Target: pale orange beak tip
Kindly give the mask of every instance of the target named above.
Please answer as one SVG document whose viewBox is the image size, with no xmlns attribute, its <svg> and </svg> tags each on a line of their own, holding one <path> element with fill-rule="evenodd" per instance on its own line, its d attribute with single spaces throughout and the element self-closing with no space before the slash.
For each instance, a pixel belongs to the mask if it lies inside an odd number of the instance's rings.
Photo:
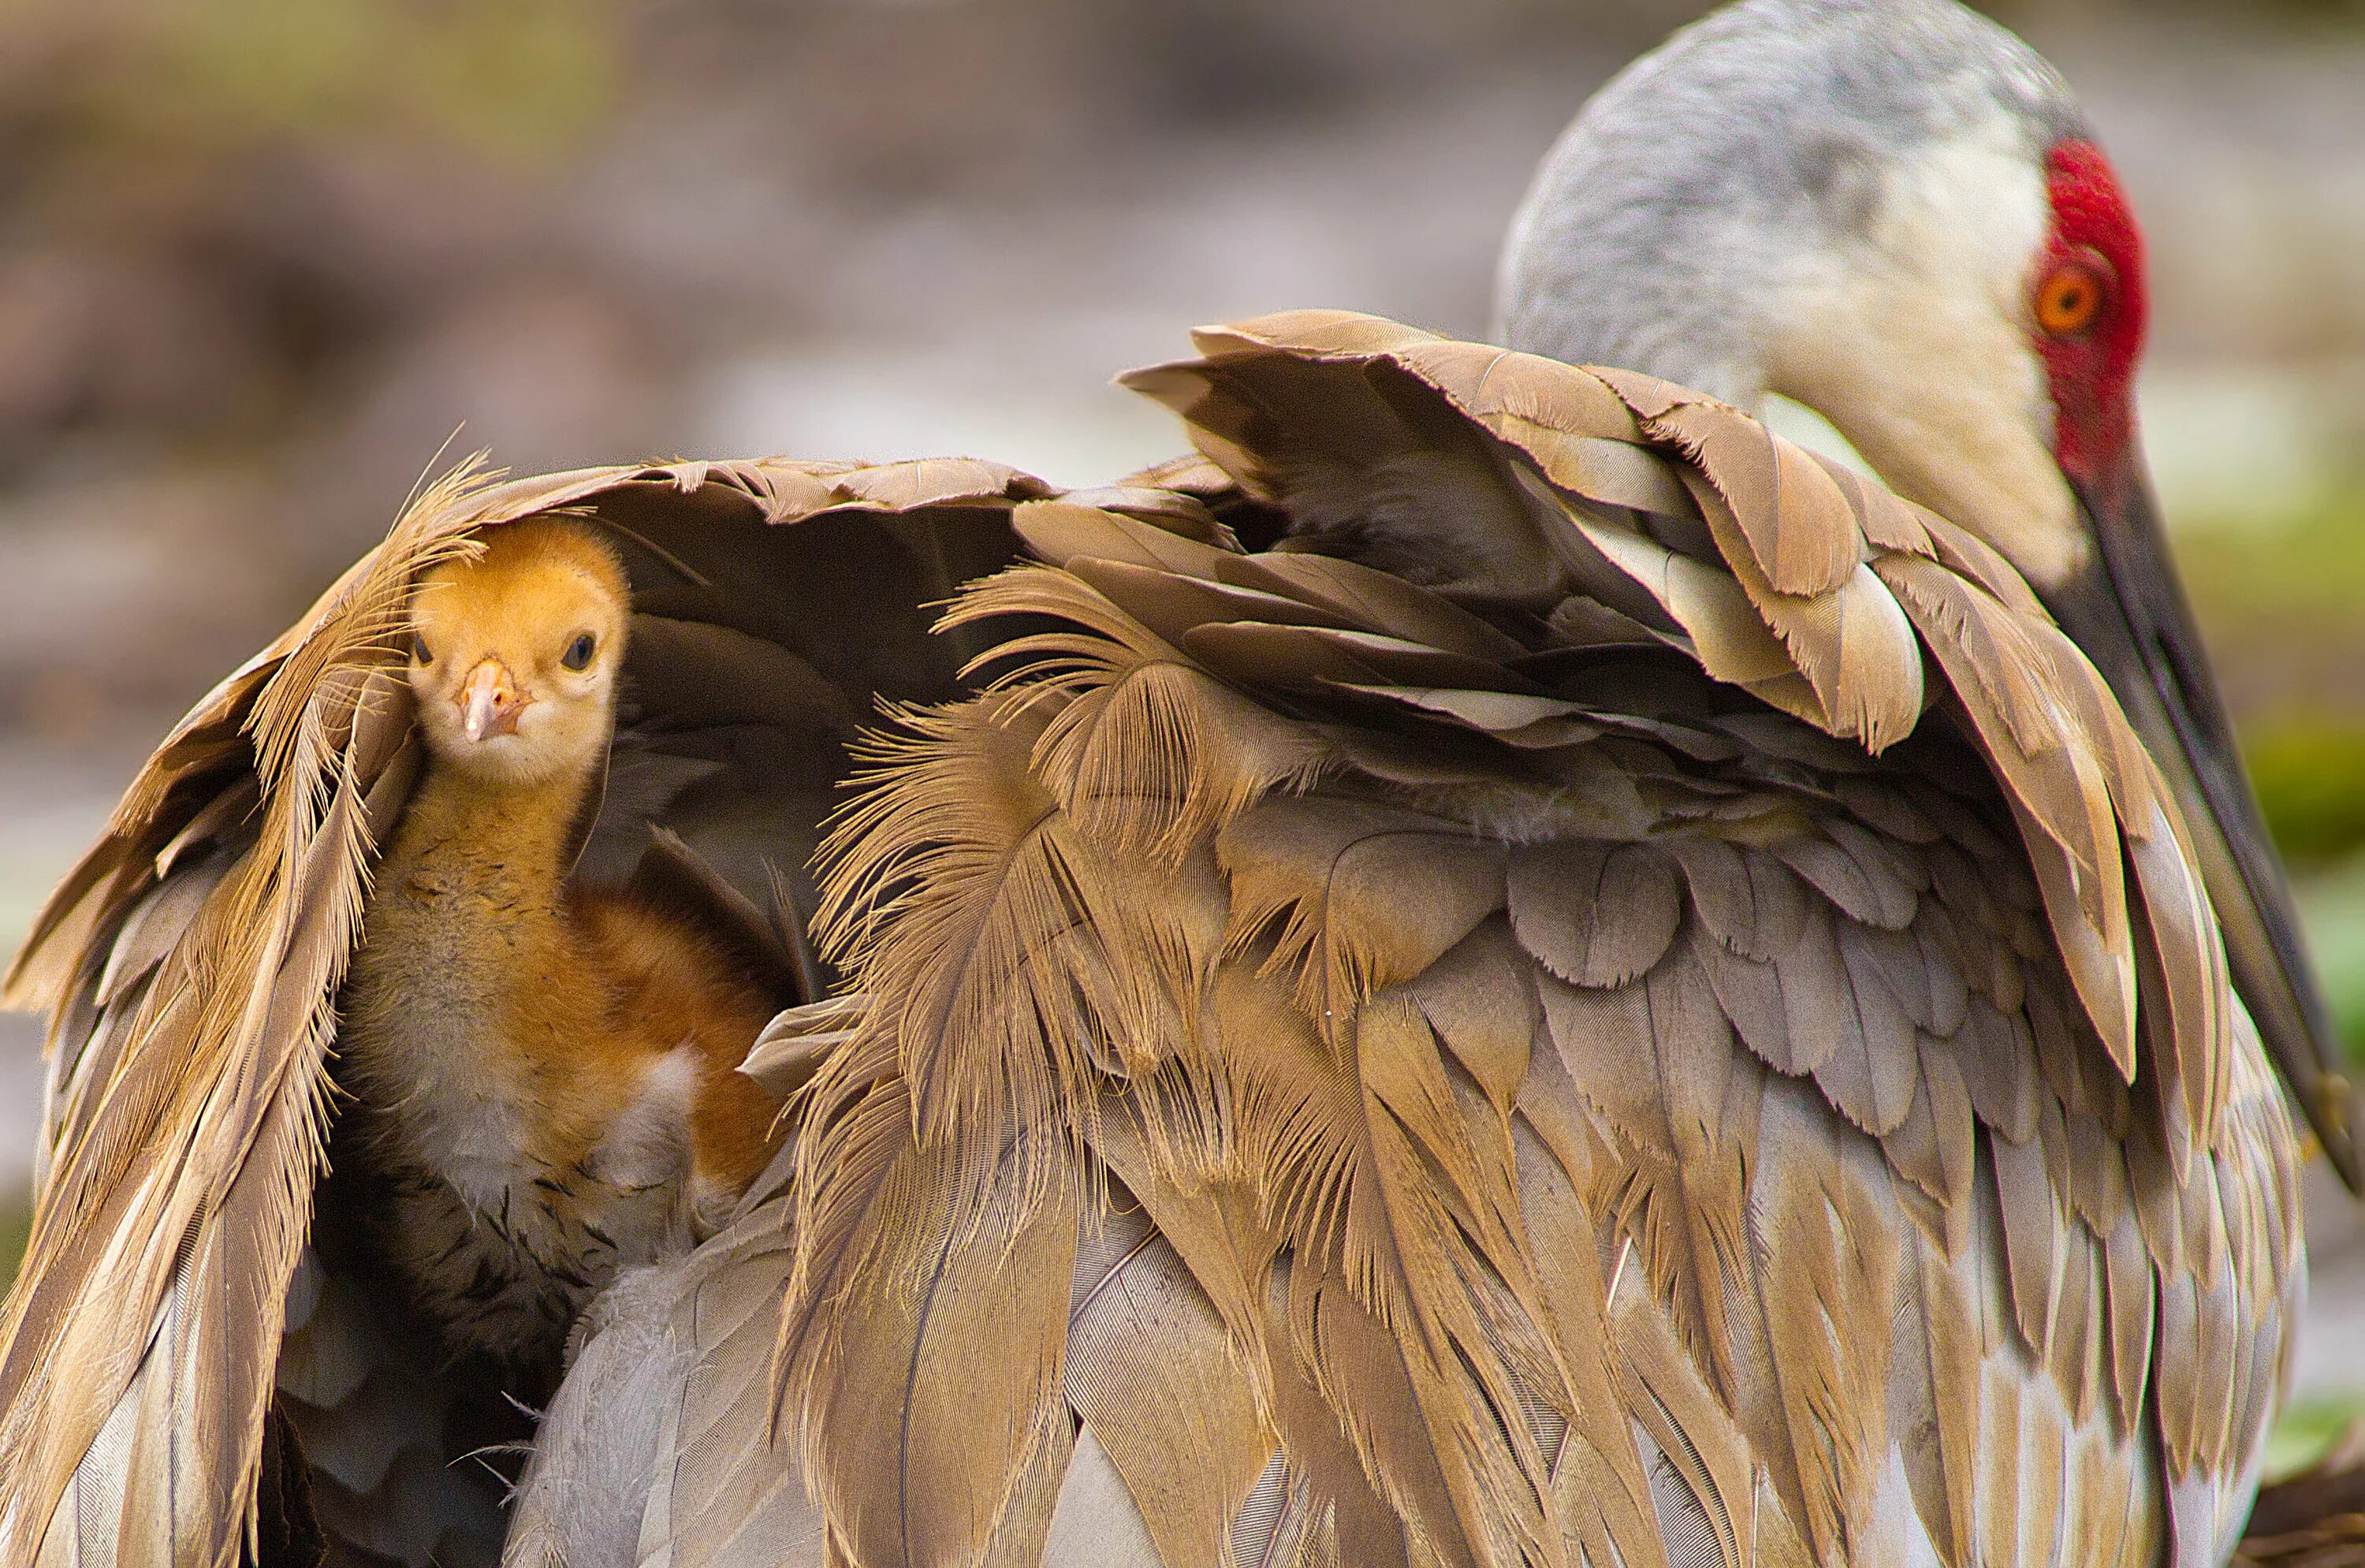
<svg viewBox="0 0 2365 1568">
<path fill-rule="evenodd" d="M 480 742 L 493 735 L 514 734 L 523 705 L 511 673 L 499 660 L 488 657 L 472 668 L 454 700 L 462 711 L 465 734 L 471 742 Z"/>
</svg>

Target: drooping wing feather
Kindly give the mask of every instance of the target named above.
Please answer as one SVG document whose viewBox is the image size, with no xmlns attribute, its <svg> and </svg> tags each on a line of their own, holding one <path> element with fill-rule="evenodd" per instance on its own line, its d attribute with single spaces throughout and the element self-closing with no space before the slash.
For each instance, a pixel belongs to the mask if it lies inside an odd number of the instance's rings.
<svg viewBox="0 0 2365 1568">
<path fill-rule="evenodd" d="M 1002 1408 L 995 1372 L 1028 1371 L 1041 1325 L 1006 1303 L 1059 1286 L 1029 1252 L 993 1245 L 964 1255 L 970 1266 L 999 1259 L 1005 1274 L 979 1289 L 922 1260 L 896 1287 L 934 1310 L 857 1314 L 839 1325 L 834 1356 L 872 1369 L 866 1376 L 940 1378 L 969 1396 L 954 1415 L 917 1395 L 912 1425 L 892 1419 L 892 1403 L 848 1401 L 835 1388 L 815 1391 L 836 1436 L 812 1451 L 821 1469 L 809 1472 L 794 1422 L 774 1422 L 772 1371 L 779 1309 L 795 1262 L 795 1155 L 785 1151 L 729 1226 L 683 1263 L 626 1276 L 588 1315 L 592 1330 L 538 1436 L 505 1560 L 517 1568 L 613 1563 L 735 1568 L 738 1564 L 821 1564 L 826 1534 L 846 1561 L 984 1562 L 1011 1568 L 1097 1568 L 1230 1560 L 1246 1564 L 1378 1562 L 1317 1552 L 1317 1519 L 1340 1486 L 1366 1518 L 1381 1513 L 1359 1470 L 1334 1434 L 1327 1446 L 1301 1440 L 1326 1472 L 1283 1463 L 1251 1367 L 1186 1262 L 1182 1248 L 1223 1233 L 1171 1189 L 1141 1198 L 1104 1171 L 1099 1203 L 1084 1215 L 1039 1208 L 1034 1246 L 1055 1240 L 1073 1259 L 1064 1287 L 1048 1299 L 1069 1345 L 1056 1383 L 1020 1401 L 1044 1422 L 1006 1495 L 981 1495 L 944 1478 L 947 1452 L 1004 1440 L 995 1428 L 965 1418 Z M 778 1023 L 776 1047 L 795 1036 L 835 1038 L 846 1013 L 839 1003 L 796 1010 Z M 808 1494 L 808 1474 L 846 1521 L 831 1531 Z M 586 1487 L 605 1485 L 626 1506 L 583 1506 Z M 1149 1174 L 1120 1135 L 1111 1151 L 1128 1167 Z"/>
<path fill-rule="evenodd" d="M 781 932 L 781 924 L 715 871 L 672 830 L 652 824 L 650 846 L 643 854 L 627 886 L 644 906 L 660 909 L 708 933 L 728 954 L 734 967 L 788 1005 L 819 999 L 801 994 L 803 982 L 798 956 Z"/>
<path fill-rule="evenodd" d="M 0 1324 L 6 1420 L 0 1427 L 0 1533 L 15 1561 L 76 1550 L 73 1540 L 99 1530 L 129 1560 L 225 1562 L 235 1549 L 255 1481 L 286 1281 L 300 1244 L 322 1141 L 330 1002 L 359 922 L 363 866 L 381 779 L 397 762 L 408 718 L 398 685 L 381 670 L 402 605 L 386 580 L 353 577 L 293 636 L 185 722 L 135 784 L 105 840 L 61 891 L 82 910 L 42 921 L 13 979 L 12 999 L 53 1001 L 62 1031 L 89 1018 L 94 1034 L 51 1044 L 70 1060 L 27 1264 Z M 218 823 L 229 865 L 161 958 L 116 966 L 148 970 L 145 985 L 105 1005 L 66 988 L 103 978 L 117 930 L 151 934 L 126 912 L 201 869 L 181 855 L 161 861 L 201 806 L 219 792 L 256 802 L 252 818 Z M 380 553 L 395 571 L 415 571 L 443 542 L 404 526 Z M 72 1482 L 75 1509 L 52 1529 L 51 1510 Z M 428 498 L 437 509 L 467 494 L 456 484 Z M 121 1420 L 129 1440 L 93 1443 Z M 93 884 L 90 869 L 113 862 L 114 874 Z"/>
<path fill-rule="evenodd" d="M 1017 1213 L 1091 1211 L 1110 1168 L 1145 1195 L 1271 1412 L 1289 1474 L 1351 1458 L 1314 1533 L 1336 1551 L 1351 1523 L 1372 1556 L 1472 1562 L 1884 1561 L 2214 1563 L 2229 1548 L 2251 1485 L 2297 1275 L 2295 1148 L 2284 1107 L 2236 1004 L 2171 805 L 2102 681 L 1994 554 L 1935 517 L 1813 462 L 1726 408 L 1642 377 L 1583 371 L 1346 315 L 1300 314 L 1201 333 L 1202 358 L 1134 378 L 1179 410 L 1245 504 L 1288 519 L 1290 554 L 1261 557 L 1071 505 L 1023 510 L 1018 527 L 1041 562 L 982 585 L 947 620 L 966 635 L 1015 616 L 989 698 L 915 716 L 832 846 L 825 928 L 869 1002 L 809 1089 L 781 1388 L 835 1521 L 862 1488 L 902 1488 L 906 1526 L 876 1560 L 934 1561 L 914 1519 L 971 1544 L 1026 1484 L 1036 1448 L 975 1444 L 950 1489 L 869 1447 L 824 1389 L 878 1385 L 859 1325 L 936 1279 L 1004 1254 Z M 998 1335 L 1039 1377 L 1000 1372 L 963 1417 L 989 1431 L 1026 1429 L 1076 1329 Z"/>
<path fill-rule="evenodd" d="M 107 1545 L 127 1561 L 225 1563 L 235 1555 L 251 1512 L 289 1282 L 308 1226 L 327 1136 L 332 1001 L 356 931 L 371 850 L 401 809 L 417 763 L 396 648 L 412 580 L 478 529 L 551 510 L 579 510 L 613 531 L 633 576 L 646 655 L 627 664 L 633 695 L 600 844 L 629 839 L 637 856 L 655 815 L 749 898 L 765 898 L 770 868 L 799 868 L 834 800 L 852 731 L 878 689 L 912 700 L 952 695 L 959 650 L 926 643 L 920 603 L 1009 558 L 1008 508 L 1047 487 L 985 463 L 859 466 L 769 462 L 603 469 L 498 485 L 457 475 L 434 487 L 294 627 L 202 700 L 140 771 L 97 844 L 55 893 L 7 979 L 8 1002 L 51 1009 L 52 1088 L 34 1239 L 0 1327 L 0 1557 L 14 1563 Z M 435 1417 L 401 1394 L 432 1367 L 342 1383 L 331 1407 L 289 1394 L 296 1428 Z M 421 1562 L 440 1533 L 432 1517 L 401 1535 Z M 434 1433 L 418 1449 L 430 1471 L 451 1458 Z M 300 1327 L 341 1335 L 332 1316 Z"/>
<path fill-rule="evenodd" d="M 781 1463 L 767 1441 L 766 1374 L 786 1260 L 768 1270 L 764 1249 L 745 1251 L 732 1236 L 686 1259 L 626 1272 L 593 1304 L 583 1322 L 584 1343 L 543 1421 L 511 1513 L 503 1562 L 517 1568 L 633 1568 L 642 1563 L 767 1564 L 783 1568 L 822 1568 L 823 1522 L 790 1466 Z"/>
</svg>

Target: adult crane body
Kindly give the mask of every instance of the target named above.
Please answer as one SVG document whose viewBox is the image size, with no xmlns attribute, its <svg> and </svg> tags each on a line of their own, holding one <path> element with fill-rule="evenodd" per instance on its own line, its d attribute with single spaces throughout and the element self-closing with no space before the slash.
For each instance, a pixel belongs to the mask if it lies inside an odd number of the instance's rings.
<svg viewBox="0 0 2365 1568">
<path fill-rule="evenodd" d="M 925 468 L 891 494 L 1008 513 L 1035 563 L 979 588 L 951 617 L 992 688 L 908 721 L 827 852 L 823 928 L 854 990 L 774 1023 L 746 1070 L 801 1094 L 792 1145 L 686 1263 L 627 1275 L 594 1306 L 509 1519 L 518 1563 L 1982 1563 L 2220 1562 L 2246 1515 L 2303 1274 L 2289 1081 L 2344 1171 L 2353 1165 L 2311 980 L 2142 487 L 2128 392 L 2145 314 L 2138 240 L 2115 182 L 2057 77 L 2009 35 L 1940 0 L 1750 0 L 1671 42 L 1597 98 L 1539 176 L 1504 267 L 1503 351 L 1324 312 L 1209 330 L 1196 358 L 1133 378 L 1179 412 L 1202 456 L 1099 498 Z M 262 1237 L 264 1321 L 301 1232 L 263 1198 L 296 1189 L 339 931 L 361 864 L 317 848 L 316 789 L 366 821 L 400 718 L 359 719 L 369 621 L 407 582 L 395 555 L 368 575 L 333 645 L 299 636 L 234 682 L 158 763 L 33 949 L 72 1037 L 51 1200 L 0 1360 L 0 1540 L 66 1561 L 113 1533 L 220 1562 L 258 1467 L 268 1350 L 181 1306 L 236 1273 L 223 1238 Z M 229 915 L 141 878 L 251 791 L 241 724 L 262 736 L 265 838 L 288 980 L 179 1014 L 110 1010 Z M 1823 412 L 1909 501 L 1768 437 L 1736 405 L 1777 391 Z M 770 517 L 880 504 L 886 481 L 751 465 L 723 487 Z M 270 1166 L 245 1165 L 172 1108 L 230 1091 Z M 216 1075 L 159 1095 L 133 1070 L 175 1050 Z M 163 1412 L 177 1446 L 103 1441 L 123 1410 Z M 157 1103 L 194 1175 L 138 1152 Z M 74 1308 L 127 1291 L 153 1312 L 119 1330 Z M 207 1032 L 240 1005 L 284 1036 Z"/>
<path fill-rule="evenodd" d="M 617 1465 L 662 1476 L 636 1537 L 707 1562 L 799 1528 L 846 1562 L 2219 1563 L 2247 1517 L 2303 1276 L 2294 1136 L 2277 1066 L 2345 1172 L 2354 1169 L 2319 1001 L 2143 484 L 2131 399 L 2146 312 L 2140 239 L 2114 176 L 2058 76 L 2001 28 L 1937 0 L 1751 0 L 1686 33 L 1602 93 L 1543 165 L 1504 262 L 1500 352 L 1319 312 L 1203 332 L 1202 357 L 1131 378 L 1181 412 L 1213 474 L 1169 471 L 1272 553 L 1233 554 L 1082 509 L 1025 508 L 1017 526 L 1041 565 L 980 588 L 952 617 L 966 630 L 1020 615 L 995 693 L 914 722 L 834 847 L 835 938 L 863 991 L 814 1025 L 835 1048 L 811 1092 L 798 1161 L 699 1266 L 625 1315 L 682 1358 Z M 796 1528 L 722 1399 L 773 1375 L 821 1510 Z M 1735 409 L 1777 392 L 1815 408 L 1919 510 L 1766 435 Z M 784 1336 L 709 1311 L 791 1267 Z M 524 1519 L 547 1532 L 577 1437 L 554 1422 Z M 574 1397 L 594 1402 L 607 1368 L 595 1338 Z M 693 1515 L 684 1496 L 763 1502 Z"/>
</svg>

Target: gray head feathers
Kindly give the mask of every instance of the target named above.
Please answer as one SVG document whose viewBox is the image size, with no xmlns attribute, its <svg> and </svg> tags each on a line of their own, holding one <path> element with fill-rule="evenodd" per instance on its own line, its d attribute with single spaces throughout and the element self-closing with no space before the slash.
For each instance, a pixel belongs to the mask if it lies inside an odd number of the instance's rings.
<svg viewBox="0 0 2365 1568">
<path fill-rule="evenodd" d="M 1498 281 L 1495 335 L 1508 345 L 1570 362 L 1619 364 L 1681 382 L 1748 407 L 1765 390 L 1763 319 L 1791 273 L 1865 240 L 1894 172 L 1921 148 L 1969 135 L 2016 140 L 2034 164 L 2056 140 L 2085 133 L 2083 118 L 2055 70 L 2012 34 L 1950 0 L 1743 0 L 1684 30 L 1605 86 L 1544 160 L 1508 235 Z"/>
</svg>

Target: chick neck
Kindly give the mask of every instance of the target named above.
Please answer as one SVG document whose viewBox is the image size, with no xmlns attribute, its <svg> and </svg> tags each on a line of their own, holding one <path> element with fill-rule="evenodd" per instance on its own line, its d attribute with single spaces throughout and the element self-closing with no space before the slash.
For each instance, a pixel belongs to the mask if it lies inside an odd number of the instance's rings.
<svg viewBox="0 0 2365 1568">
<path fill-rule="evenodd" d="M 551 1195 L 590 1149 L 598 1131 L 538 1047 L 553 1043 L 548 1016 L 595 1021 L 605 996 L 571 936 L 566 887 L 572 827 L 596 771 L 596 761 L 528 783 L 507 782 L 432 754 L 377 872 L 353 972 L 341 1067 L 357 1110 L 349 1152 L 355 1169 L 395 1177 L 372 1212 L 377 1243 L 453 1348 L 488 1351 L 528 1397 L 546 1397 L 558 1353 L 548 1329 L 580 1309 L 580 1274 L 554 1272 L 550 1260 L 577 1256 L 585 1243 L 553 1210 Z M 519 1012 L 521 1000 L 549 998 L 540 1028 Z"/>
<path fill-rule="evenodd" d="M 566 890 L 572 828 L 596 769 L 596 760 L 528 782 L 510 782 L 454 763 L 432 754 L 378 870 L 354 967 L 354 1011 L 345 1055 L 364 1101 L 385 1108 L 380 1126 L 409 1149 L 407 1159 L 441 1173 L 480 1212 L 499 1212 L 505 1190 L 537 1159 L 566 1159 L 579 1151 L 526 1148 L 537 1091 L 533 1068 L 519 1052 L 510 1025 L 523 986 L 565 994 L 572 1006 L 598 1004 L 569 933 Z"/>
<path fill-rule="evenodd" d="M 566 872 L 572 830 L 597 769 L 593 761 L 528 783 L 512 783 L 433 756 L 411 799 L 388 855 L 389 868 L 450 872 L 467 884 L 502 883 L 513 890 L 501 902 L 510 915 L 556 911 Z"/>
</svg>

